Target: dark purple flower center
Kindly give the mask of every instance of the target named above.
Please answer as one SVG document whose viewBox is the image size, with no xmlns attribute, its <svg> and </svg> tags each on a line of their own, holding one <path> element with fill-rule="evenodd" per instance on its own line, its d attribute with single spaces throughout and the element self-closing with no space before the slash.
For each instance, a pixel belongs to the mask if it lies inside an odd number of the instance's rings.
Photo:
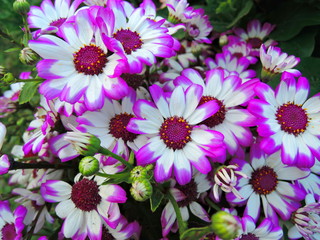
<svg viewBox="0 0 320 240">
<path fill-rule="evenodd" d="M 199 36 L 200 32 L 199 28 L 195 24 L 191 24 L 193 25 L 188 26 L 188 32 L 191 37 L 195 38 Z"/>
<path fill-rule="evenodd" d="M 102 73 L 105 66 L 108 61 L 107 59 L 108 55 L 99 47 L 93 44 L 89 44 L 91 45 L 85 45 L 84 47 L 80 48 L 80 50 L 74 54 L 74 58 L 73 60 L 76 70 L 80 73 L 82 73 L 86 75 L 97 75 Z"/>
<path fill-rule="evenodd" d="M 122 138 L 126 143 L 127 141 L 132 142 L 137 136 L 137 134 L 132 133 L 127 130 L 127 126 L 130 120 L 130 119 L 134 117 L 134 115 L 126 113 L 120 113 L 122 114 L 117 114 L 110 120 L 109 125 L 109 132 L 116 138 Z"/>
<path fill-rule="evenodd" d="M 114 33 L 113 37 L 119 41 L 120 41 L 123 46 L 124 50 L 127 54 L 131 54 L 131 52 L 141 48 L 143 42 L 140 37 L 140 35 L 136 32 L 132 32 L 131 30 L 127 29 L 121 29 Z"/>
<path fill-rule="evenodd" d="M 56 20 L 51 22 L 50 25 L 50 26 L 59 27 L 65 22 L 66 18 L 60 18 Z"/>
<path fill-rule="evenodd" d="M 188 205 L 192 202 L 197 200 L 198 197 L 197 186 L 194 180 L 193 179 L 187 184 L 183 185 L 179 185 L 177 184 L 176 188 L 180 190 L 186 197 L 186 198 L 181 201 L 177 202 L 179 207 L 184 207 Z"/>
<path fill-rule="evenodd" d="M 244 56 L 243 55 L 241 52 L 236 52 L 232 54 L 234 55 L 232 56 L 234 56 L 238 59 L 239 59 Z"/>
<path fill-rule="evenodd" d="M 137 89 L 141 86 L 142 86 L 145 80 L 146 79 L 144 75 L 135 74 L 123 73 L 121 76 L 126 82 L 128 85 L 129 86 L 136 90 Z"/>
<path fill-rule="evenodd" d="M 267 166 L 263 166 L 263 167 L 256 170 L 252 173 L 251 178 L 248 182 L 252 185 L 253 189 L 257 194 L 266 195 L 274 191 L 275 190 L 278 183 L 277 175 L 273 169 Z"/>
<path fill-rule="evenodd" d="M 260 38 L 250 38 L 247 40 L 247 44 L 248 42 L 252 47 L 253 48 L 260 48 L 260 47 L 263 42 Z"/>
<path fill-rule="evenodd" d="M 276 118 L 281 127 L 282 130 L 288 133 L 293 134 L 296 136 L 305 131 L 307 126 L 308 126 L 308 115 L 307 115 L 305 110 L 300 106 L 302 105 L 298 105 L 289 102 L 289 103 L 285 104 L 278 108 L 277 112 L 276 113 Z"/>
<path fill-rule="evenodd" d="M 101 197 L 99 194 L 99 189 L 97 184 L 95 181 L 84 178 L 80 181 L 76 183 L 72 186 L 71 199 L 74 203 L 76 207 L 84 211 L 91 211 L 97 209 L 97 205 L 101 202 Z"/>
<path fill-rule="evenodd" d="M 255 237 L 257 236 L 251 233 L 247 233 L 249 234 L 243 234 L 240 238 L 239 240 L 259 240 L 259 238 L 257 237 Z"/>
<path fill-rule="evenodd" d="M 6 223 L 2 229 L 1 228 L 2 235 L 2 239 L 7 240 L 14 240 L 16 237 L 17 236 L 15 227 L 14 223 L 8 224 L 10 223 Z"/>
<path fill-rule="evenodd" d="M 190 126 L 186 120 L 181 117 L 175 117 L 177 116 L 173 117 L 172 117 L 165 119 L 160 128 L 160 137 L 168 147 L 174 150 L 179 149 L 181 149 L 191 140 L 190 136 L 191 134 L 192 126 Z"/>
<path fill-rule="evenodd" d="M 226 111 L 225 107 L 222 102 L 214 97 L 210 96 L 204 96 L 200 99 L 199 106 L 209 101 L 214 100 L 217 102 L 220 108 L 216 113 L 205 120 L 200 123 L 203 124 L 211 128 L 216 126 L 220 124 L 224 121 L 226 113 Z"/>
</svg>

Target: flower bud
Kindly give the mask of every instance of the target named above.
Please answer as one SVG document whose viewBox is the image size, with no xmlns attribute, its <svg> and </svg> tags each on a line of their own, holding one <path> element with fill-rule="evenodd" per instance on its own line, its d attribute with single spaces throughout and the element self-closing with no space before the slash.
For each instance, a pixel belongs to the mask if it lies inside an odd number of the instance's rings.
<svg viewBox="0 0 320 240">
<path fill-rule="evenodd" d="M 72 132 L 67 132 L 64 138 L 65 140 L 70 142 L 78 153 L 81 155 L 86 156 L 92 156 L 98 152 L 100 148 L 100 143 L 101 143 L 100 139 L 93 135 L 88 133 L 84 133 L 79 131 L 76 131 Z"/>
<path fill-rule="evenodd" d="M 22 15 L 23 15 L 28 13 L 30 9 L 30 4 L 26 1 L 28 0 L 16 0 L 13 4 L 13 10 L 18 13 Z"/>
<path fill-rule="evenodd" d="M 99 171 L 99 162 L 96 158 L 91 156 L 87 156 L 87 157 L 82 158 L 79 164 L 79 169 L 80 173 L 84 176 L 89 176 L 93 175 L 97 172 Z"/>
<path fill-rule="evenodd" d="M 37 55 L 33 50 L 28 47 L 25 47 L 20 51 L 19 58 L 22 63 L 26 65 L 32 65 L 36 63 L 39 59 L 38 53 Z"/>
<path fill-rule="evenodd" d="M 132 183 L 132 187 L 130 188 L 130 192 L 133 198 L 137 201 L 144 201 L 150 198 L 152 194 L 153 191 L 152 186 L 149 180 L 145 179 L 138 179 L 140 180 L 136 180 Z"/>
<path fill-rule="evenodd" d="M 221 36 L 219 38 L 219 43 L 220 47 L 222 47 L 227 44 L 228 44 L 228 38 L 226 34 L 221 34 Z"/>
<path fill-rule="evenodd" d="M 5 75 L 7 71 L 5 67 L 1 65 L 0 66 L 0 76 L 1 78 Z"/>
<path fill-rule="evenodd" d="M 8 72 L 10 73 L 5 73 L 2 79 L 1 80 L 6 83 L 9 84 L 11 84 L 15 82 L 15 78 L 12 73 Z"/>
<path fill-rule="evenodd" d="M 137 166 L 133 168 L 130 173 L 130 176 L 133 181 L 136 180 L 142 179 L 146 179 L 147 177 L 147 169 L 141 166 Z"/>
<path fill-rule="evenodd" d="M 213 233 L 219 237 L 224 240 L 234 239 L 238 235 L 238 231 L 240 227 L 237 221 L 234 217 L 234 216 L 227 212 L 223 211 L 219 211 L 211 217 L 212 222 L 211 226 Z"/>
</svg>

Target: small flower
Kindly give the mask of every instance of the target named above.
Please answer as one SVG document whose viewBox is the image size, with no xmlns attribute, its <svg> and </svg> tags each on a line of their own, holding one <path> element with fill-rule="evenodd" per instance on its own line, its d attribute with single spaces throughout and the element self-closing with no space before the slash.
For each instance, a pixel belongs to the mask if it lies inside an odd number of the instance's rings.
<svg viewBox="0 0 320 240">
<path fill-rule="evenodd" d="M 234 186 L 237 184 L 237 178 L 236 174 L 237 174 L 245 178 L 249 178 L 245 174 L 240 171 L 234 171 L 240 167 L 236 165 L 231 165 L 225 166 L 223 165 L 218 168 L 215 173 L 214 178 L 215 183 L 213 188 L 213 192 L 215 200 L 219 201 L 220 197 L 219 196 L 219 189 L 220 189 L 225 192 L 232 192 L 236 195 L 235 196 L 241 199 L 243 198 Z"/>
<path fill-rule="evenodd" d="M 8 173 L 9 170 L 11 165 L 10 162 L 10 161 L 7 155 L 5 154 L 1 156 L 0 159 L 0 175 L 2 175 Z"/>
<path fill-rule="evenodd" d="M 231 214 L 227 212 L 223 211 L 217 211 L 211 218 L 211 228 L 214 234 L 218 236 L 220 238 L 224 240 L 234 239 L 238 234 L 239 228 L 240 230 L 240 225 L 236 218 Z"/>
<path fill-rule="evenodd" d="M 260 58 L 262 65 L 263 69 L 262 74 L 262 78 L 265 77 L 272 76 L 276 74 L 279 74 L 285 71 L 290 73 L 297 77 L 301 75 L 300 71 L 293 69 L 300 61 L 300 58 L 296 57 L 293 55 L 288 56 L 288 54 L 281 51 L 281 49 L 277 47 L 271 46 L 266 49 L 265 45 L 262 44 L 260 48 Z"/>
<path fill-rule="evenodd" d="M 99 160 L 94 157 L 90 156 L 88 156 L 83 158 L 82 158 L 79 163 L 79 172 L 84 176 L 90 176 L 94 174 L 99 171 Z"/>
</svg>

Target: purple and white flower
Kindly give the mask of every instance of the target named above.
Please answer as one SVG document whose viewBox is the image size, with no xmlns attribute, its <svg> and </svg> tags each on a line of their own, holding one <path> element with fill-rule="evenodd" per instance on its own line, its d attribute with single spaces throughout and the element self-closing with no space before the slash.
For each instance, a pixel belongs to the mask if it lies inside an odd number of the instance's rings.
<svg viewBox="0 0 320 240">
<path fill-rule="evenodd" d="M 170 97 L 158 86 L 154 85 L 149 88 L 154 103 L 144 100 L 138 100 L 134 106 L 133 110 L 137 118 L 132 118 L 128 124 L 127 129 L 132 132 L 138 134 L 145 134 L 148 139 L 143 146 L 136 153 L 137 165 L 146 165 L 156 162 L 154 173 L 156 181 L 161 182 L 170 179 L 174 168 L 174 175 L 180 185 L 183 185 L 191 181 L 192 175 L 192 166 L 205 175 L 211 170 L 211 166 L 207 156 L 215 158 L 223 156 L 225 152 L 223 141 L 223 135 L 213 130 L 209 130 L 203 127 L 197 125 L 218 111 L 219 107 L 216 101 L 210 101 L 198 106 L 203 92 L 202 86 L 194 84 L 189 87 L 185 90 L 180 86 L 175 88 Z"/>
</svg>

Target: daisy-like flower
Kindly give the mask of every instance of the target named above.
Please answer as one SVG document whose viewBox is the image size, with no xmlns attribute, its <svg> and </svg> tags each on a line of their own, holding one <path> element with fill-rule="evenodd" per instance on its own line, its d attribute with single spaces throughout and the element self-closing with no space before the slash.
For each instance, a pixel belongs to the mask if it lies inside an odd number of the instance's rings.
<svg viewBox="0 0 320 240">
<path fill-rule="evenodd" d="M 43 226 L 45 222 L 46 221 L 47 221 L 53 225 L 54 219 L 49 213 L 44 200 L 40 194 L 32 192 L 26 189 L 20 188 L 16 188 L 12 190 L 12 194 L 21 195 L 14 201 L 21 204 L 27 208 L 27 213 L 25 217 L 24 224 L 29 225 L 34 224 L 34 233 L 37 233 Z"/>
<path fill-rule="evenodd" d="M 60 26 L 70 17 L 74 15 L 78 7 L 84 0 L 74 0 L 70 6 L 70 0 L 54 0 L 54 5 L 51 0 L 43 0 L 40 7 L 36 6 L 31 6 L 30 10 L 28 14 L 28 23 L 30 28 L 35 28 L 40 29 L 33 34 L 37 37 L 41 34 L 49 33 L 53 33 L 57 32 Z"/>
<path fill-rule="evenodd" d="M 0 175 L 2 175 L 8 173 L 10 166 L 10 161 L 7 155 L 5 154 L 0 156 Z M 5 125 L 0 122 L 0 151 L 1 149 L 5 139 L 6 131 L 7 131 Z"/>
<path fill-rule="evenodd" d="M 49 180 L 42 184 L 41 189 L 41 194 L 46 202 L 56 202 L 60 203 L 56 206 L 55 210 L 58 216 L 64 220 L 62 231 L 66 238 L 71 238 L 75 236 L 84 236 L 83 239 L 87 236 L 91 239 L 101 239 L 102 233 L 102 225 L 104 221 L 111 227 L 114 228 L 117 226 L 120 215 L 118 203 L 122 203 L 126 202 L 126 193 L 120 186 L 111 184 L 107 185 L 103 185 L 93 179 L 84 178 L 80 180 L 77 176 L 73 186 L 63 181 Z"/>
<path fill-rule="evenodd" d="M 112 38 L 117 40 L 118 48 L 120 48 L 127 59 L 128 63 L 128 73 L 141 73 L 145 64 L 150 66 L 156 62 L 156 57 L 161 57 L 166 58 L 174 56 L 175 52 L 173 48 L 174 44 L 174 40 L 172 36 L 168 34 L 168 28 L 162 26 L 165 21 L 165 19 L 158 21 L 149 18 L 144 8 L 140 7 L 131 11 L 125 7 L 124 1 L 111 0 L 107 3 L 108 8 L 100 8 L 97 18 L 104 22 L 105 26 L 101 27 L 103 33 Z"/>
<path fill-rule="evenodd" d="M 225 51 L 229 51 L 232 55 L 237 57 L 238 58 L 244 57 L 249 60 L 250 64 L 255 64 L 258 60 L 256 57 L 252 56 L 250 56 L 251 51 L 252 53 L 252 49 L 251 45 L 250 45 L 245 42 L 234 42 L 236 43 L 231 43 L 223 46 L 222 50 Z"/>
<path fill-rule="evenodd" d="M 241 171 L 250 178 L 240 178 L 236 187 L 243 199 L 239 199 L 233 194 L 227 194 L 227 200 L 232 203 L 237 204 L 241 204 L 247 201 L 244 213 L 245 215 L 249 215 L 256 221 L 260 215 L 261 201 L 265 216 L 271 219 L 276 224 L 279 220 L 277 214 L 284 220 L 288 220 L 290 217 L 292 212 L 298 209 L 301 201 L 305 196 L 305 191 L 289 182 L 306 176 L 311 172 L 301 170 L 299 168 L 282 164 L 279 151 L 271 155 L 264 154 L 259 147 L 259 144 L 254 144 L 251 148 L 250 163 L 240 159 L 233 159 L 230 163 L 239 165 Z"/>
<path fill-rule="evenodd" d="M 309 81 L 304 77 L 299 77 L 297 82 L 293 75 L 286 73 L 286 77 L 282 79 L 275 92 L 269 85 L 259 82 L 255 88 L 256 95 L 261 99 L 254 99 L 249 102 L 248 110 L 258 118 L 257 130 L 262 139 L 260 146 L 264 151 L 270 154 L 275 152 L 281 148 L 281 158 L 284 164 L 292 165 L 309 168 L 313 166 L 315 162 L 315 157 L 320 159 L 320 128 L 318 118 L 320 111 L 319 107 L 320 101 L 320 95 L 318 94 L 307 100 L 309 89 Z"/>
<path fill-rule="evenodd" d="M 283 234 L 281 227 L 277 226 L 271 219 L 267 218 L 265 218 L 257 227 L 254 220 L 251 216 L 247 215 L 240 219 L 242 228 L 241 229 L 238 237 L 233 240 L 237 240 L 253 239 L 274 240 L 279 240 L 282 238 Z"/>
<path fill-rule="evenodd" d="M 256 76 L 256 72 L 253 70 L 248 68 L 250 64 L 250 61 L 244 57 L 242 57 L 238 58 L 228 51 L 224 51 L 221 53 L 216 54 L 215 59 L 210 58 L 210 57 L 205 59 L 205 62 L 209 69 L 221 68 L 224 69 L 228 70 L 230 72 L 237 72 L 242 80 L 244 82 L 248 81 Z"/>
<path fill-rule="evenodd" d="M 259 79 L 252 79 L 243 84 L 241 79 L 236 75 L 232 75 L 222 69 L 213 69 L 206 72 L 205 81 L 199 72 L 193 69 L 185 69 L 181 74 L 181 76 L 177 77 L 174 82 L 176 86 L 189 86 L 192 84 L 197 84 L 203 86 L 203 95 L 200 100 L 199 105 L 203 104 L 211 100 L 215 100 L 218 104 L 219 108 L 217 112 L 205 120 L 200 122 L 209 128 L 223 134 L 227 149 L 230 154 L 234 155 L 239 148 L 239 146 L 249 146 L 253 140 L 252 134 L 248 127 L 255 125 L 255 117 L 246 109 L 239 106 L 244 104 L 254 97 L 254 93 L 253 89 L 258 80 Z"/>
<path fill-rule="evenodd" d="M 183 221 L 188 221 L 189 217 L 189 209 L 192 214 L 207 222 L 210 222 L 210 219 L 206 211 L 197 201 L 201 193 L 206 192 L 210 187 L 210 182 L 206 179 L 206 175 L 204 175 L 196 171 L 193 178 L 188 184 L 182 186 L 178 184 L 175 184 L 175 181 L 172 181 L 172 186 L 169 190 L 177 202 L 180 209 Z M 163 237 L 167 236 L 173 227 L 176 222 L 176 215 L 173 207 L 171 202 L 169 201 L 166 205 L 162 212 L 161 218 L 162 232 Z"/>
<path fill-rule="evenodd" d="M 281 51 L 281 48 L 280 48 L 273 46 L 269 46 L 267 50 L 266 47 L 263 43 L 260 48 L 260 59 L 263 67 L 262 74 L 264 76 L 279 74 L 285 71 L 290 73 L 297 77 L 301 75 L 300 71 L 293 69 L 300 61 L 300 58 L 296 57 L 293 55 L 288 56 L 288 54 Z"/>
<path fill-rule="evenodd" d="M 62 25 L 58 33 L 58 37 L 50 35 L 44 35 L 35 40 L 29 41 L 29 46 L 41 56 L 44 60 L 40 61 L 37 66 L 39 76 L 47 80 L 40 85 L 39 92 L 49 99 L 53 99 L 57 97 L 61 100 L 73 104 L 78 102 L 82 97 L 86 106 L 90 110 L 94 110 L 102 108 L 105 96 L 116 99 L 120 99 L 126 95 L 128 87 L 124 80 L 119 77 L 121 74 L 126 62 L 119 54 L 115 53 L 117 50 L 112 43 L 115 40 L 110 39 L 105 46 L 101 38 L 101 35 L 94 22 L 93 17 L 87 9 L 78 12 L 73 23 L 69 22 Z"/>
<path fill-rule="evenodd" d="M 99 138 L 101 142 L 101 146 L 113 152 L 118 155 L 120 155 L 127 160 L 129 156 L 129 150 L 128 145 L 136 149 L 135 144 L 138 135 L 128 131 L 126 128 L 131 118 L 135 117 L 132 109 L 134 104 L 136 100 L 136 95 L 134 91 L 130 90 L 128 95 L 122 99 L 121 104 L 115 100 L 106 99 L 103 108 L 98 111 L 93 112 L 87 111 L 81 116 L 76 119 L 79 124 L 78 129 L 83 132 L 89 133 Z"/>
<path fill-rule="evenodd" d="M 223 141 L 223 135 L 215 131 L 205 129 L 198 124 L 212 115 L 217 112 L 219 107 L 216 101 L 210 101 L 199 106 L 203 91 L 201 86 L 194 84 L 184 90 L 181 86 L 174 89 L 169 99 L 159 86 L 154 85 L 149 88 L 152 97 L 155 104 L 145 100 L 138 100 L 134 106 L 133 111 L 138 118 L 132 118 L 128 124 L 127 129 L 132 132 L 138 134 L 146 134 L 148 139 L 140 149 L 136 153 L 137 165 L 146 165 L 156 162 L 154 173 L 156 181 L 161 182 L 170 178 L 174 167 L 174 175 L 180 185 L 183 185 L 191 181 L 192 175 L 191 165 L 205 175 L 211 170 L 211 166 L 207 156 L 215 158 L 220 157 L 225 151 Z"/>
<path fill-rule="evenodd" d="M 168 8 L 169 13 L 168 20 L 173 23 L 186 22 L 187 18 L 191 18 L 188 16 L 192 14 L 193 9 L 186 0 L 167 0 L 166 3 L 167 8 Z"/>
<path fill-rule="evenodd" d="M 264 43 L 267 46 L 278 44 L 273 40 L 266 40 L 269 34 L 273 31 L 276 26 L 267 22 L 262 25 L 262 24 L 259 20 L 255 19 L 249 22 L 247 26 L 247 30 L 241 29 L 243 28 L 238 28 L 234 29 L 234 33 L 237 35 L 236 40 L 234 40 L 231 36 L 231 41 L 240 41 L 244 41 L 251 45 L 253 49 L 252 54 L 254 56 L 259 56 L 259 50 L 260 46 Z"/>
<path fill-rule="evenodd" d="M 27 213 L 27 209 L 23 206 L 19 206 L 12 212 L 10 209 L 9 201 L 0 201 L 0 238 L 3 239 L 7 239 L 18 240 L 22 239 L 22 232 L 25 226 L 23 222 Z"/>
<path fill-rule="evenodd" d="M 300 239 L 301 237 L 307 240 L 316 240 L 320 238 L 320 201 L 316 202 L 312 195 L 308 194 L 306 197 L 306 205 L 303 207 L 298 209 L 293 215 L 292 220 L 294 224 L 294 226 L 289 229 L 288 234 L 289 238 L 292 239 Z"/>
</svg>

